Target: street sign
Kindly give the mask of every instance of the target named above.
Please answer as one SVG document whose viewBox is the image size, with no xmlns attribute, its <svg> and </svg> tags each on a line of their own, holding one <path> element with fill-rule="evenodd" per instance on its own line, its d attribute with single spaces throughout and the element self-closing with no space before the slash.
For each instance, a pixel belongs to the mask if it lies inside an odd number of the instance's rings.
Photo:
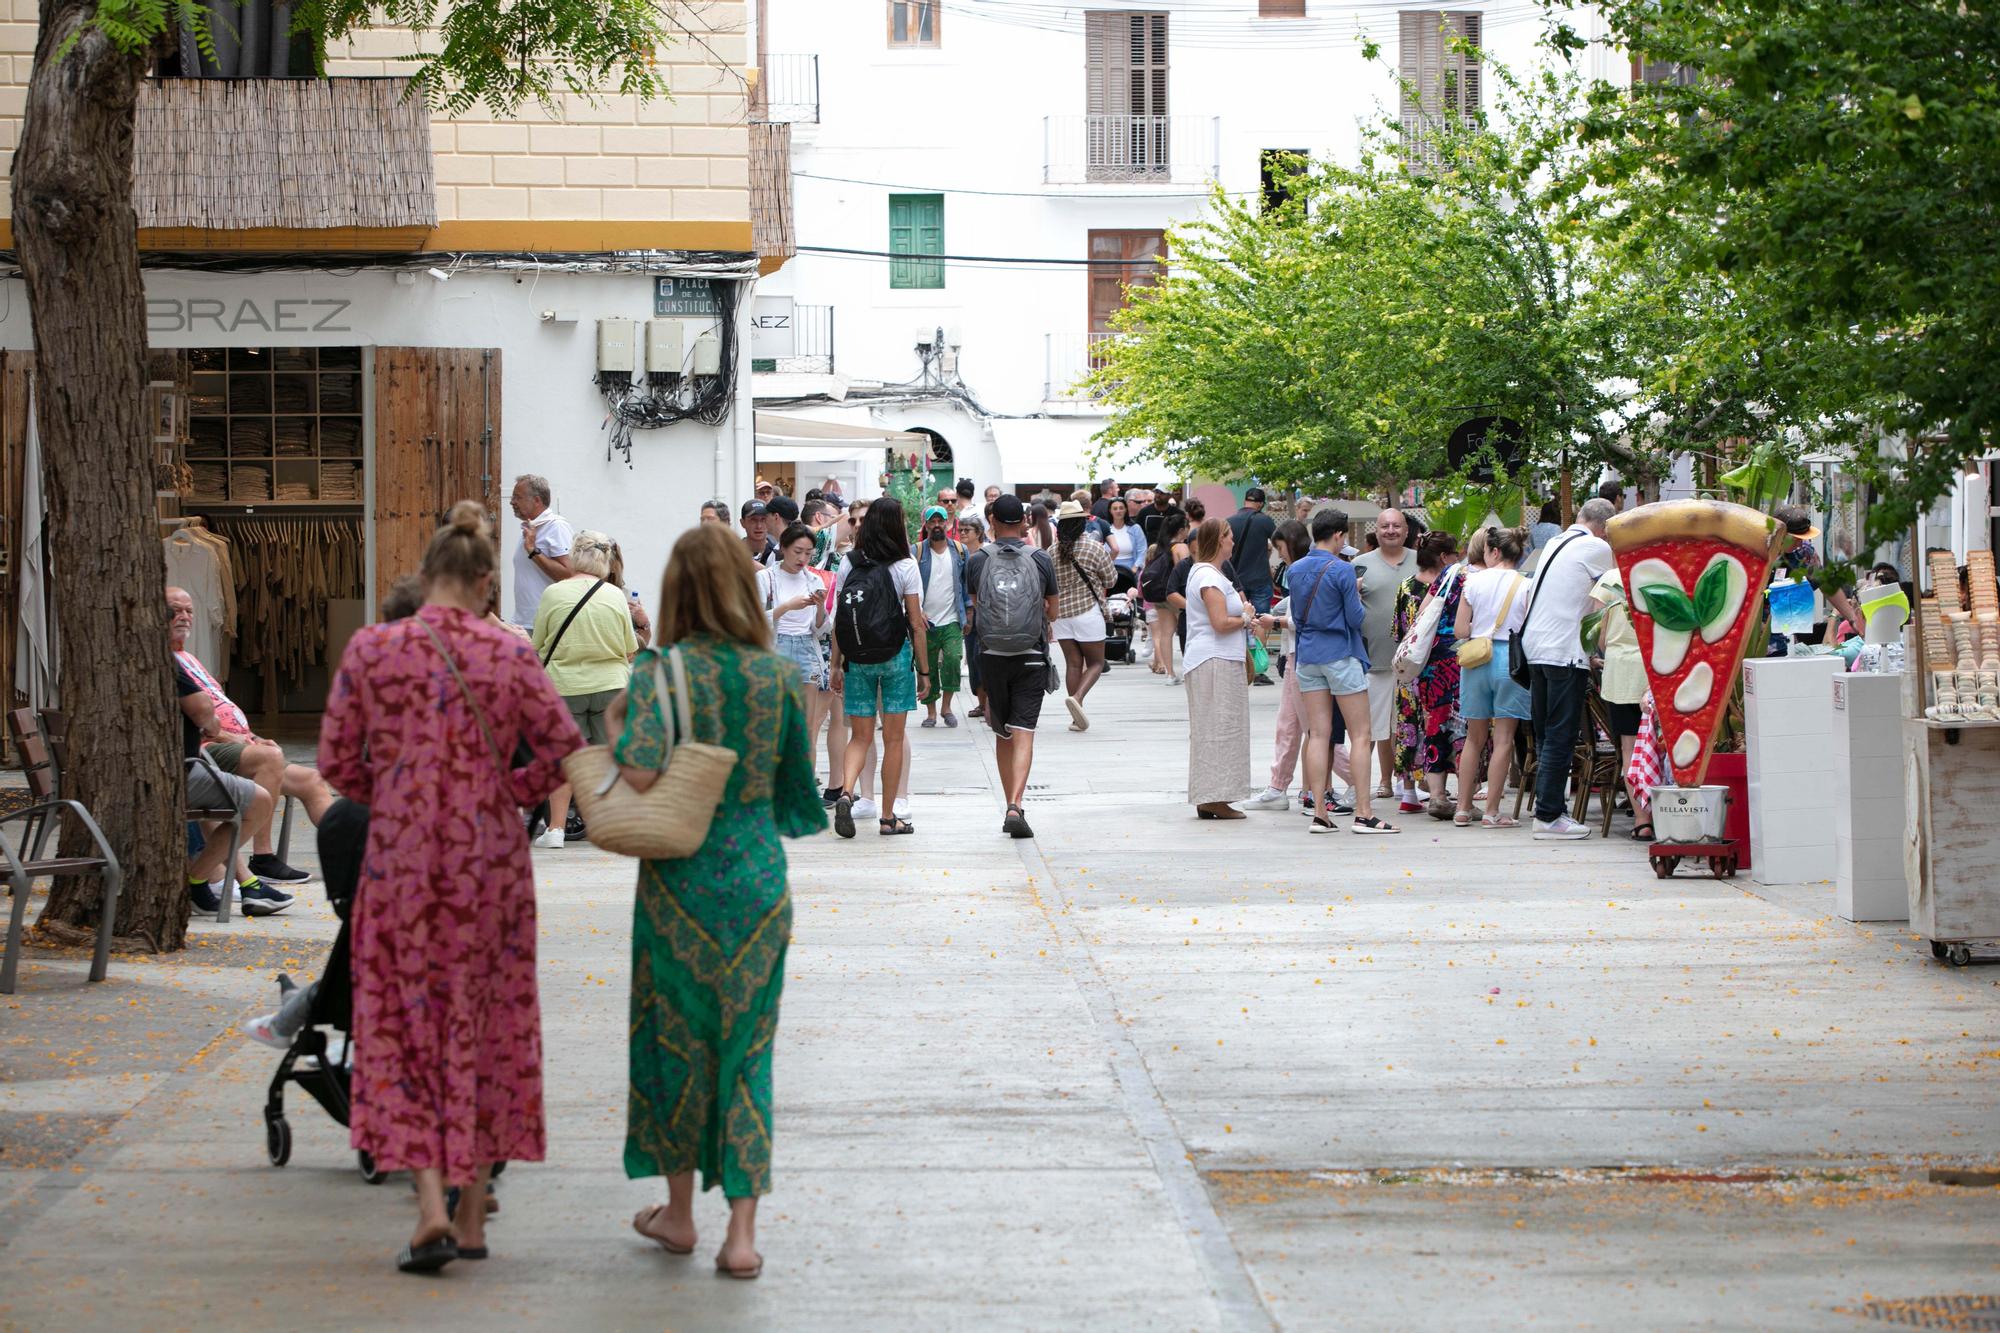
<svg viewBox="0 0 2000 1333">
<path fill-rule="evenodd" d="M 757 360 L 796 357 L 796 303 L 792 296 L 758 296 L 755 300 L 751 324 L 751 356 Z"/>
<path fill-rule="evenodd" d="M 712 279 L 664 276 L 656 278 L 655 317 L 720 317 L 721 308 Z"/>
</svg>

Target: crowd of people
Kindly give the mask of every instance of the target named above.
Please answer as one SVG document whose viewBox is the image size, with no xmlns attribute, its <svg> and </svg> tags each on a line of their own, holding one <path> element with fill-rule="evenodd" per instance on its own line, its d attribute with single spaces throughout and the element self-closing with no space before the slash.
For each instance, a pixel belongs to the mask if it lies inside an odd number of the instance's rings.
<svg viewBox="0 0 2000 1333">
<path fill-rule="evenodd" d="M 1025 801 L 1044 699 L 1061 689 L 1073 732 L 1090 728 L 1085 703 L 1103 674 L 1113 599 L 1124 599 L 1154 672 L 1182 689 L 1188 713 L 1188 802 L 1202 821 L 1291 808 L 1294 780 L 1310 834 L 1396 835 L 1385 802 L 1462 827 L 1510 828 L 1501 806 L 1522 725 L 1534 728 L 1534 837 L 1588 836 L 1565 812 L 1571 754 L 1593 692 L 1628 750 L 1646 680 L 1604 532 L 1616 504 L 1600 495 L 1554 532 L 1488 527 L 1465 543 L 1385 508 L 1356 546 L 1350 517 L 1330 504 L 1280 518 L 1255 487 L 1227 518 L 1163 492 L 1030 498 L 962 482 L 927 499 L 914 526 L 895 497 L 852 504 L 829 486 L 793 501 L 768 483 L 737 514 L 711 503 L 675 544 L 660 585 L 657 632 L 626 582 L 618 543 L 555 514 L 546 480 L 524 475 L 513 488 L 513 615 L 500 615 L 499 551 L 481 506 L 465 500 L 343 655 L 326 703 L 316 772 L 260 737 L 187 647 L 188 596 L 167 589 L 192 807 L 238 810 L 250 851 L 233 867 L 213 822 L 190 837 L 189 895 L 207 911 L 232 887 L 250 915 L 283 910 L 304 878 L 269 847 L 278 803 L 296 798 L 319 831 L 322 864 L 351 866 L 352 1140 L 382 1170 L 414 1173 L 419 1220 L 396 1262 L 413 1273 L 486 1257 L 487 1193 L 496 1164 L 545 1156 L 532 848 L 564 844 L 564 759 L 586 745 L 603 746 L 625 785 L 648 792 L 683 739 L 726 748 L 736 757 L 698 852 L 639 862 L 633 921 L 627 1175 L 666 1178 L 665 1198 L 632 1218 L 635 1231 L 674 1255 L 693 1252 L 695 1189 L 722 1187 L 731 1213 L 715 1266 L 730 1277 L 757 1277 L 756 1201 L 770 1190 L 773 1046 L 792 917 L 783 840 L 873 819 L 881 836 L 910 836 L 908 720 L 956 729 L 961 694 L 993 735 L 1008 837 L 1032 837 Z M 1259 684 L 1279 688 L 1274 765 L 1252 797 L 1250 699 Z M 258 1040 L 289 1047 L 324 980 L 247 1026 Z M 1580 632 L 1592 608 L 1609 609 L 1594 646 Z"/>
</svg>

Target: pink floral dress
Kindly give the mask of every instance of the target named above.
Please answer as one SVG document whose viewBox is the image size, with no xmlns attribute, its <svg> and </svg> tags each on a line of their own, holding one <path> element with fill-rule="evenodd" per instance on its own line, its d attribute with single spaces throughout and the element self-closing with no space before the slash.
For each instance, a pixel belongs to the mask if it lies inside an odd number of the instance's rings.
<svg viewBox="0 0 2000 1333">
<path fill-rule="evenodd" d="M 527 642 L 460 610 L 427 605 L 412 619 L 364 628 L 349 641 L 329 696 L 320 738 L 320 770 L 341 794 L 372 807 L 369 839 L 352 920 L 353 1038 L 351 1141 L 383 1170 L 442 1168 L 448 1183 L 467 1183 L 482 1163 L 542 1159 L 545 1150 L 533 875 L 520 805 L 534 804 L 560 784 L 560 760 L 583 744 L 576 726 Z M 446 643 L 505 755 L 524 740 L 535 758 L 502 777 L 488 741 L 424 624 Z"/>
</svg>

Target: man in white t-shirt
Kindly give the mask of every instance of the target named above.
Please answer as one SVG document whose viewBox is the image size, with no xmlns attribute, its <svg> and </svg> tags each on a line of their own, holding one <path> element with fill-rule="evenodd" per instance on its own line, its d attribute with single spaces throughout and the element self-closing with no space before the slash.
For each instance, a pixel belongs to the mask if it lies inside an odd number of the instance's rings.
<svg viewBox="0 0 2000 1333">
<path fill-rule="evenodd" d="M 527 629 L 533 626 L 542 593 L 555 582 L 573 575 L 568 559 L 574 535 L 571 525 L 550 508 L 552 493 L 547 478 L 527 473 L 516 479 L 510 499 L 510 509 L 522 522 L 521 538 L 513 555 L 514 597 L 512 622 Z"/>
<path fill-rule="evenodd" d="M 929 676 L 928 687 L 920 697 L 928 712 L 920 727 L 936 728 L 941 698 L 944 725 L 955 729 L 960 723 L 951 706 L 961 677 L 967 587 L 965 571 L 968 556 L 963 546 L 950 535 L 952 520 L 944 505 L 933 505 L 924 514 L 923 541 L 913 550 L 919 566 L 922 589 L 921 604 L 925 621 Z"/>
<path fill-rule="evenodd" d="M 1577 522 L 1551 543 L 1541 558 L 1526 612 L 1522 640 L 1531 675 L 1531 716 L 1538 748 L 1533 838 L 1540 840 L 1588 838 L 1589 828 L 1564 813 L 1577 732 L 1582 727 L 1590 681 L 1589 657 L 1580 640 L 1580 630 L 1596 581 L 1615 562 L 1605 535 L 1606 525 L 1616 511 L 1610 501 L 1599 497 L 1586 502 L 1578 512 Z"/>
<path fill-rule="evenodd" d="M 1382 775 L 1374 794 L 1385 797 L 1391 793 L 1387 776 L 1396 772 L 1394 760 L 1397 685 L 1394 672 L 1394 654 L 1398 643 L 1394 631 L 1394 614 L 1398 590 L 1417 570 L 1417 552 L 1406 545 L 1409 530 L 1407 519 L 1397 509 L 1383 509 L 1376 519 L 1377 548 L 1353 560 L 1365 613 L 1364 637 L 1368 664 L 1366 682 L 1372 735 L 1377 751 L 1377 774 Z"/>
</svg>

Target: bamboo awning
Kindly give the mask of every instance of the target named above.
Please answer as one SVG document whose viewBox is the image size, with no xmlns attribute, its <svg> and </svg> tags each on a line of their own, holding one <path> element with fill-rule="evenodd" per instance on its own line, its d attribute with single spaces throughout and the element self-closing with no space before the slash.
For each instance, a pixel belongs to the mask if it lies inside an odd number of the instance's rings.
<svg viewBox="0 0 2000 1333">
<path fill-rule="evenodd" d="M 402 78 L 149 79 L 141 84 L 135 131 L 135 203 L 140 228 L 248 229 L 252 228 L 433 227 L 438 222 L 429 112 L 420 98 L 405 97 L 410 80 Z"/>
</svg>

